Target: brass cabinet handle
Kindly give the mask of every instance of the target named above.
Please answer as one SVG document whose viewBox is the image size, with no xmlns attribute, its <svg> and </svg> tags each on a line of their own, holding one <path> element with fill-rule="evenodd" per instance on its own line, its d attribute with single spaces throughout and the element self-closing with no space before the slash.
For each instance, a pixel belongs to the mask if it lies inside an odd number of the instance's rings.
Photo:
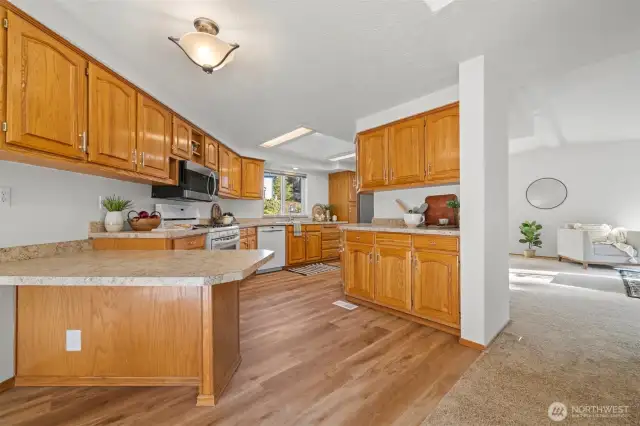
<svg viewBox="0 0 640 426">
<path fill-rule="evenodd" d="M 391 176 L 391 180 L 393 180 L 394 176 L 394 171 L 392 167 L 390 175 Z"/>
<path fill-rule="evenodd" d="M 141 158 L 142 167 L 145 167 L 145 153 L 143 152 L 142 151 Z"/>
<path fill-rule="evenodd" d="M 368 256 L 369 256 L 369 263 L 373 263 L 373 252 L 370 252 Z"/>
<path fill-rule="evenodd" d="M 381 255 L 378 253 L 376 256 L 376 262 L 379 263 L 380 263 Z"/>
<path fill-rule="evenodd" d="M 431 163 L 428 163 L 428 175 L 431 175 L 431 169 L 432 171 L 431 164 Z"/>
<path fill-rule="evenodd" d="M 134 149 L 132 152 L 132 162 L 133 164 L 137 164 L 137 149 Z"/>
</svg>

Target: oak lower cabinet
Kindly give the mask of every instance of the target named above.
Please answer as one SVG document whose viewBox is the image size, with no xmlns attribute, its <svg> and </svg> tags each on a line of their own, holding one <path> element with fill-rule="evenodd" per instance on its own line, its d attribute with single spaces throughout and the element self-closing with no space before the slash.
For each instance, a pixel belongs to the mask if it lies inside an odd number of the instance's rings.
<svg viewBox="0 0 640 426">
<path fill-rule="evenodd" d="M 93 239 L 93 249 L 96 250 L 201 250 L 205 249 L 206 241 L 206 236 L 204 235 L 196 235 L 178 238 L 168 238 L 164 239 L 160 238 L 97 238 Z"/>
<path fill-rule="evenodd" d="M 306 260 L 306 244 L 304 231 L 300 236 L 295 236 L 293 232 L 287 232 L 286 249 L 286 265 L 292 265 L 304 263 Z"/>
<path fill-rule="evenodd" d="M 431 251 L 415 250 L 415 271 L 413 277 L 413 314 L 425 318 L 434 319 L 453 327 L 460 326 L 459 277 L 458 254 L 445 254 Z"/>
<path fill-rule="evenodd" d="M 374 297 L 374 265 L 373 261 L 374 253 L 374 247 L 366 244 L 354 243 L 349 242 L 346 246 L 344 254 L 344 261 L 343 265 L 344 271 L 344 285 L 346 294 L 362 299 L 373 301 Z"/>
<path fill-rule="evenodd" d="M 344 246 L 341 258 L 343 273 L 344 290 L 347 300 L 356 303 L 361 303 L 374 309 L 378 308 L 392 314 L 460 336 L 460 311 L 458 237 L 454 236 L 397 234 L 385 232 L 364 232 L 346 231 L 346 238 L 342 239 Z"/>
<path fill-rule="evenodd" d="M 240 230 L 240 240 L 239 245 L 241 250 L 252 250 L 257 249 L 257 231 L 255 227 L 251 227 L 249 228 L 245 228 Z"/>
<path fill-rule="evenodd" d="M 296 237 L 293 231 L 293 226 L 287 226 L 286 237 L 286 265 L 288 266 L 318 261 L 322 260 L 322 236 L 321 225 L 302 225 L 302 234 Z"/>
<path fill-rule="evenodd" d="M 305 259 L 307 262 L 316 261 L 320 261 L 322 258 L 322 241 L 321 232 L 317 231 L 313 232 L 307 231 L 305 234 Z"/>
<path fill-rule="evenodd" d="M 71 158 L 86 159 L 83 140 L 86 135 L 86 95 L 87 79 L 85 73 L 88 61 L 62 43 L 16 15 L 11 11 L 7 11 L 7 19 L 11 24 L 6 31 L 7 42 L 6 47 L 6 100 L 7 128 L 6 143 L 11 146 L 30 149 Z"/>
<path fill-rule="evenodd" d="M 407 312 L 411 312 L 412 282 L 411 266 L 412 262 L 411 248 L 380 247 L 376 247 L 375 252 L 375 273 L 374 283 L 375 291 L 374 300 L 377 302 L 389 307 Z"/>
<path fill-rule="evenodd" d="M 137 170 L 136 144 L 136 113 L 137 93 L 134 88 L 111 73 L 96 65 L 89 63 L 89 118 L 88 149 L 90 162 L 113 167 L 123 170 Z"/>
</svg>

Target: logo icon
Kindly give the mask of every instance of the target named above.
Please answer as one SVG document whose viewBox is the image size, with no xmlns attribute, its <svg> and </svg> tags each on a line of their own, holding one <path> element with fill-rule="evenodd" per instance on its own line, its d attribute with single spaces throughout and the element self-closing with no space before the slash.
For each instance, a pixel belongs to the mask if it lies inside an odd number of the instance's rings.
<svg viewBox="0 0 640 426">
<path fill-rule="evenodd" d="M 553 421 L 558 422 L 563 421 L 567 417 L 568 413 L 567 407 L 563 403 L 559 402 L 553 402 L 548 409 L 548 417 Z"/>
</svg>

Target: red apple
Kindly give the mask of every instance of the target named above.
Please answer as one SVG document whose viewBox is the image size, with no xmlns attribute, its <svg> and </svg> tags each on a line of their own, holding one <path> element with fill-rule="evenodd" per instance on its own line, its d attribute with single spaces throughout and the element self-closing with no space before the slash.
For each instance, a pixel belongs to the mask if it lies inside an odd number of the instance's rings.
<svg viewBox="0 0 640 426">
<path fill-rule="evenodd" d="M 144 219 L 149 218 L 149 213 L 146 211 L 140 211 L 138 214 L 138 216 L 139 218 Z"/>
</svg>

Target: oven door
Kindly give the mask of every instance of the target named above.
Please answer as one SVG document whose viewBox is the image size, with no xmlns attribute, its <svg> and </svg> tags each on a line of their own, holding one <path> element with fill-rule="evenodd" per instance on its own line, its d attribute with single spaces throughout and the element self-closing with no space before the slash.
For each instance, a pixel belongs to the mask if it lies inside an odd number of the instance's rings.
<svg viewBox="0 0 640 426">
<path fill-rule="evenodd" d="M 240 238 L 239 236 L 230 240 L 220 240 L 213 238 L 209 238 L 207 242 L 207 249 L 212 250 L 239 250 Z"/>
</svg>

